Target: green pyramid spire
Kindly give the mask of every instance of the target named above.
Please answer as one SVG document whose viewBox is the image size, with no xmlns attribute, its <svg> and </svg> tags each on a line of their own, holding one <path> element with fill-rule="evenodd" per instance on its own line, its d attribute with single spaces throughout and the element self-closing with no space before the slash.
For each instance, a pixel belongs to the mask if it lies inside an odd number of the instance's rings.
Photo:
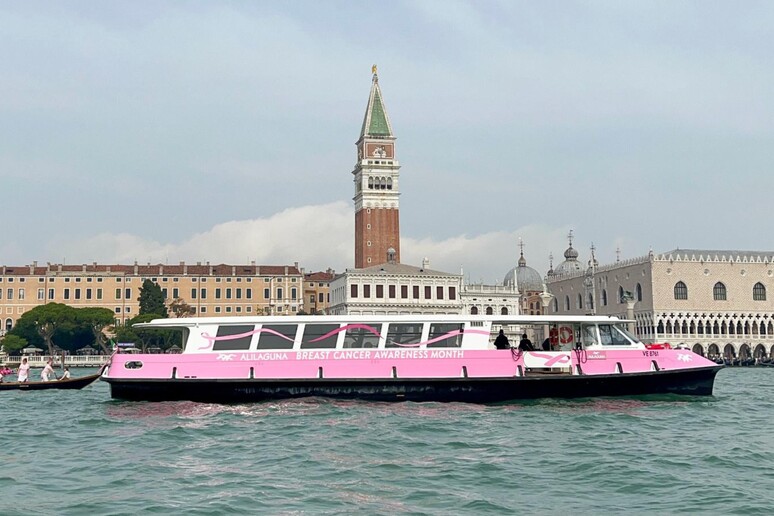
<svg viewBox="0 0 774 516">
<path fill-rule="evenodd" d="M 393 137 L 391 125 L 382 98 L 382 96 L 378 81 L 378 76 L 374 70 L 371 90 L 360 137 L 374 137 L 378 138 Z"/>
</svg>

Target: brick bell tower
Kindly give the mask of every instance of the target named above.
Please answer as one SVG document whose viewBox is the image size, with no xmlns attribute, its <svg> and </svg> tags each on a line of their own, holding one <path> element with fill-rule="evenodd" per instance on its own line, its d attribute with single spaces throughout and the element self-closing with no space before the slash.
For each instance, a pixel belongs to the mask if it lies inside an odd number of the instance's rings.
<svg viewBox="0 0 774 516">
<path fill-rule="evenodd" d="M 358 159 L 353 171 L 355 188 L 355 268 L 364 268 L 382 264 L 388 261 L 388 250 L 394 250 L 394 262 L 400 263 L 399 198 L 399 163 L 395 158 L 395 136 L 383 100 L 379 85 L 376 64 L 372 68 L 372 85 L 360 136 L 356 143 Z"/>
</svg>

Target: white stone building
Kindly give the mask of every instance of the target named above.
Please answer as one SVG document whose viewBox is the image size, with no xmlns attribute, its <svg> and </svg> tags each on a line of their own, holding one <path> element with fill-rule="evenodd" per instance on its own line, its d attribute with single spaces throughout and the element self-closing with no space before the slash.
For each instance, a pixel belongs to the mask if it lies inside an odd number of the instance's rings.
<svg viewBox="0 0 774 516">
<path fill-rule="evenodd" d="M 747 357 L 774 356 L 774 300 L 769 292 L 774 286 L 774 252 L 719 250 L 675 250 L 600 266 L 593 258 L 585 268 L 567 267 L 548 272 L 548 289 L 554 296 L 548 313 L 567 314 L 593 313 L 635 319 L 634 329 L 641 340 L 647 343 L 663 342 L 688 347 L 701 354 Z"/>
</svg>

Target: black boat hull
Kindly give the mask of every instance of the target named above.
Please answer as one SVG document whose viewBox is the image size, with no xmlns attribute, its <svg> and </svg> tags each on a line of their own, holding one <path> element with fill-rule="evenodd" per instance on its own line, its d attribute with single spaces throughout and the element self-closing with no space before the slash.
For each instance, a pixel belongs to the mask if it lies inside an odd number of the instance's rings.
<svg viewBox="0 0 774 516">
<path fill-rule="evenodd" d="M 41 390 L 64 389 L 82 389 L 95 381 L 101 376 L 98 374 L 80 377 L 64 380 L 54 380 L 47 382 L 0 382 L 0 391 L 5 390 Z"/>
<path fill-rule="evenodd" d="M 103 377 L 110 385 L 112 398 L 140 401 L 173 401 L 182 400 L 221 403 L 236 403 L 308 397 L 318 397 L 380 401 L 425 401 L 487 403 L 540 398 L 581 398 L 601 396 L 626 396 L 656 394 L 673 394 L 699 396 L 712 395 L 715 375 L 723 366 L 711 366 L 702 368 L 607 375 L 579 375 L 539 374 L 508 378 L 380 379 L 299 379 L 287 380 L 241 379 L 237 380 L 191 379 L 122 379 Z"/>
</svg>

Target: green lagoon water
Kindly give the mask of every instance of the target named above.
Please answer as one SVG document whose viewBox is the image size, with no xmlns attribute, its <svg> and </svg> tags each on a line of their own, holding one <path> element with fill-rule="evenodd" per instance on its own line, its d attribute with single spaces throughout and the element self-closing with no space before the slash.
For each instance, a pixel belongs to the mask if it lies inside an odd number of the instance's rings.
<svg viewBox="0 0 774 516">
<path fill-rule="evenodd" d="M 551 514 L 647 513 L 774 514 L 774 368 L 721 370 L 712 398 L 651 397 L 537 401 L 491 406 L 461 404 L 344 402 L 314 399 L 240 405 L 224 405 L 183 402 L 152 403 L 113 401 L 107 384 L 99 382 L 81 391 L 0 392 L 2 412 L 0 491 L 3 514 L 209 514 L 242 513 L 291 514 Z"/>
</svg>

